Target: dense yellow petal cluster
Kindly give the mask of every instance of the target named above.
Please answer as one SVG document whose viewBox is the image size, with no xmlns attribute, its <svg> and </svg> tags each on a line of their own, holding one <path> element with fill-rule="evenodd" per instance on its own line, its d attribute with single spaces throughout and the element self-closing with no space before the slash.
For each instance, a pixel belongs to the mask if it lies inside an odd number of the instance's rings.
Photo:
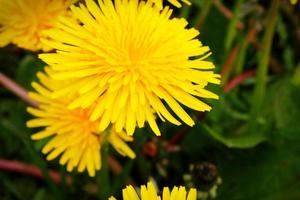
<svg viewBox="0 0 300 200">
<path fill-rule="evenodd" d="M 154 3 L 160 10 L 163 9 L 163 1 L 167 1 L 173 5 L 179 8 L 182 7 L 182 2 L 188 5 L 192 5 L 191 4 L 190 0 L 149 0 L 149 1 Z"/>
<path fill-rule="evenodd" d="M 19 47 L 33 51 L 39 50 L 48 51 L 49 47 L 41 43 L 40 40 L 43 36 L 42 32 L 48 29 L 53 27 L 58 17 L 63 15 L 67 15 L 67 8 L 76 0 L 0 0 L 0 47 L 6 46 L 7 44 L 12 43 Z"/>
<path fill-rule="evenodd" d="M 141 193 L 139 198 L 139 196 L 136 192 L 132 186 L 128 186 L 124 189 L 123 190 L 123 200 L 174 200 L 196 200 L 197 198 L 197 193 L 196 189 L 192 189 L 187 193 L 186 189 L 182 186 L 178 187 L 174 187 L 171 192 L 170 192 L 169 188 L 165 187 L 163 190 L 162 197 L 158 196 L 155 188 L 152 182 L 149 182 L 146 187 L 145 185 L 141 186 Z M 113 196 L 108 200 L 116 200 Z"/>
<path fill-rule="evenodd" d="M 40 104 L 38 108 L 28 108 L 28 112 L 37 117 L 27 122 L 27 127 L 46 127 L 39 132 L 32 135 L 32 139 L 37 140 L 43 139 L 51 136 L 51 138 L 41 151 L 45 154 L 48 154 L 47 159 L 51 160 L 61 155 L 60 164 L 67 165 L 67 170 L 72 171 L 74 167 L 78 167 L 78 171 L 81 172 L 87 170 L 90 176 L 95 176 L 95 171 L 101 169 L 101 147 L 104 142 L 109 142 L 121 155 L 133 158 L 135 157 L 134 152 L 129 148 L 125 142 L 134 140 L 124 132 L 116 132 L 113 127 L 111 131 L 99 132 L 98 129 L 100 119 L 93 122 L 89 120 L 91 113 L 91 108 L 79 108 L 71 110 L 66 107 L 73 98 L 71 94 L 64 97 L 56 99 L 52 99 L 51 96 L 52 91 L 63 86 L 64 82 L 52 81 L 48 76 L 43 73 L 38 73 L 41 84 L 33 82 L 32 86 L 35 88 L 36 92 L 30 92 L 29 95 Z"/>
<path fill-rule="evenodd" d="M 203 60 L 210 55 L 208 47 L 203 45 L 197 38 L 199 31 L 187 28 L 188 23 L 185 19 L 171 18 L 172 10 L 167 7 L 160 11 L 154 7 L 153 3 L 136 0 L 106 0 L 98 0 L 98 4 L 92 0 L 87 0 L 78 7 L 71 5 L 71 18 L 61 17 L 55 29 L 44 32 L 50 40 L 43 40 L 45 44 L 55 49 L 55 53 L 42 54 L 38 56 L 49 65 L 53 71 L 52 78 L 58 80 L 67 81 L 63 88 L 53 91 L 52 98 L 63 98 L 67 93 L 76 96 L 68 105 L 68 109 L 89 109 L 91 113 L 89 117 L 91 121 L 99 121 L 98 131 L 102 132 L 112 123 L 115 127 L 117 132 L 124 130 L 130 135 L 134 133 L 136 126 L 143 127 L 147 121 L 155 134 L 160 136 L 160 131 L 156 122 L 156 115 L 163 121 L 168 121 L 176 125 L 181 125 L 180 120 L 193 127 L 194 121 L 181 106 L 183 105 L 198 111 L 208 111 L 212 108 L 198 98 L 218 98 L 218 96 L 205 89 L 208 83 L 219 84 L 219 76 L 212 71 L 214 67 L 213 63 Z M 178 116 L 179 120 L 175 118 L 174 114 Z"/>
</svg>

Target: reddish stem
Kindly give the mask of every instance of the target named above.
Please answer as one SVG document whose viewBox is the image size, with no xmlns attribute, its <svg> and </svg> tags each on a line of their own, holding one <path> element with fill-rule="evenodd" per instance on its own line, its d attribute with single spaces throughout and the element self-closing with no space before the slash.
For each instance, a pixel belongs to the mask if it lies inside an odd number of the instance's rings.
<svg viewBox="0 0 300 200">
<path fill-rule="evenodd" d="M 151 141 L 149 142 L 145 144 L 144 143 L 143 149 L 144 153 L 148 156 L 153 157 L 157 156 L 158 151 L 157 146 L 157 144 L 153 141 Z"/>
<path fill-rule="evenodd" d="M 232 69 L 234 62 L 237 56 L 238 52 L 240 48 L 239 45 L 237 45 L 232 49 L 231 50 L 228 57 L 227 56 L 227 60 L 225 62 L 223 67 L 222 68 L 221 73 L 221 77 L 224 77 L 230 73 Z"/>
<path fill-rule="evenodd" d="M 38 105 L 37 102 L 36 102 L 29 97 L 26 90 L 15 82 L 13 81 L 5 75 L 4 74 L 0 72 L 0 84 L 1 84 L 6 88 L 12 92 L 26 102 L 31 105 L 35 107 L 39 106 Z"/>
<path fill-rule="evenodd" d="M 110 156 L 108 158 L 108 164 L 110 168 L 115 175 L 120 175 L 122 172 L 123 168 L 119 162 L 114 158 L 114 157 Z"/>
<path fill-rule="evenodd" d="M 1 159 L 0 160 L 0 169 L 3 170 L 7 171 L 20 173 L 32 176 L 37 178 L 42 179 L 44 178 L 42 172 L 39 168 L 35 166 L 30 164 L 26 164 L 18 161 L 12 161 Z M 57 171 L 51 170 L 50 169 L 49 174 L 50 178 L 54 181 L 53 182 L 57 184 L 61 183 L 61 179 L 60 175 Z M 66 177 L 66 182 L 67 184 L 71 184 L 72 180 L 73 179 L 69 176 Z"/>
<path fill-rule="evenodd" d="M 233 15 L 230 9 L 229 9 L 223 4 L 218 0 L 214 0 L 214 3 L 218 10 L 223 14 L 225 18 L 230 19 L 232 19 Z M 239 20 L 236 26 L 237 26 L 237 29 L 242 30 L 244 29 L 244 23 L 243 23 L 240 21 Z"/>
<path fill-rule="evenodd" d="M 240 83 L 249 78 L 255 76 L 256 72 L 253 70 L 248 70 L 250 71 L 246 71 L 242 73 L 230 81 L 224 88 L 224 92 L 227 93 L 229 92 L 240 84 Z"/>
</svg>

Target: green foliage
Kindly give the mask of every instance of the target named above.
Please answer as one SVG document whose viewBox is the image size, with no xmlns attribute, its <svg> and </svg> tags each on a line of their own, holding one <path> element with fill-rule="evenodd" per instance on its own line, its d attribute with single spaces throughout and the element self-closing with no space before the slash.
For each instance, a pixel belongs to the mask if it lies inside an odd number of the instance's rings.
<svg viewBox="0 0 300 200">
<path fill-rule="evenodd" d="M 36 74 L 38 71 L 42 71 L 45 65 L 41 60 L 37 59 L 36 55 L 31 54 L 27 54 L 20 62 L 16 74 L 16 78 L 15 80 L 21 85 L 27 89 L 32 89 L 31 86 L 31 82 L 35 80 L 36 80 Z"/>
</svg>

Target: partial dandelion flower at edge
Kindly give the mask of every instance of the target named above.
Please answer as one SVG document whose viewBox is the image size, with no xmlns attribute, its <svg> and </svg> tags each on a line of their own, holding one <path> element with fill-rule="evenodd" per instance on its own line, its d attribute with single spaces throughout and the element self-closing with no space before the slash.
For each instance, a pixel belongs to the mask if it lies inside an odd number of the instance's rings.
<svg viewBox="0 0 300 200">
<path fill-rule="evenodd" d="M 73 94 L 77 97 L 68 105 L 68 109 L 85 108 L 91 108 L 90 120 L 95 121 L 100 119 L 99 131 L 104 131 L 111 123 L 116 127 L 116 131 L 126 130 L 127 134 L 132 135 L 137 127 L 143 128 L 146 121 L 157 136 L 161 134 L 156 121 L 157 115 L 163 122 L 168 121 L 178 126 L 183 122 L 191 126 L 195 124 L 193 120 L 182 107 L 183 105 L 197 111 L 210 111 L 211 107 L 199 99 L 207 98 L 218 99 L 217 95 L 204 88 L 210 83 L 220 84 L 220 76 L 212 71 L 214 63 L 204 60 L 210 55 L 208 47 L 203 45 L 197 38 L 199 32 L 192 28 L 186 28 L 188 24 L 185 19 L 171 18 L 172 10 L 167 7 L 160 11 L 149 1 L 128 0 L 103 1 L 99 0 L 100 5 L 92 0 L 85 0 L 86 5 L 71 6 L 71 19 L 62 16 L 56 28 L 45 32 L 49 40 L 42 40 L 57 51 L 54 53 L 39 54 L 39 57 L 49 65 L 54 72 L 51 77 L 54 79 L 68 81 L 64 88 L 54 91 L 52 98 L 60 98 L 68 94 Z"/>
<path fill-rule="evenodd" d="M 135 154 L 126 143 L 134 140 L 124 132 L 116 132 L 114 127 L 103 132 L 99 132 L 98 129 L 99 120 L 93 122 L 89 120 L 90 109 L 86 109 L 78 108 L 70 111 L 67 107 L 68 102 L 72 99 L 72 96 L 65 96 L 64 98 L 54 99 L 50 98 L 51 94 L 51 91 L 63 86 L 62 82 L 51 80 L 43 73 L 38 73 L 41 84 L 35 82 L 31 83 L 37 92 L 30 92 L 29 95 L 32 99 L 36 100 L 39 104 L 38 108 L 29 107 L 27 111 L 37 118 L 27 122 L 27 126 L 31 128 L 44 127 L 42 130 L 32 135 L 32 140 L 41 140 L 49 137 L 47 144 L 43 147 L 42 152 L 47 155 L 47 160 L 52 160 L 60 156 L 59 164 L 67 166 L 67 171 L 71 171 L 77 167 L 79 172 L 87 170 L 90 176 L 94 176 L 96 170 L 100 170 L 101 166 L 101 148 L 104 143 L 109 143 L 123 156 L 134 158 Z"/>
<path fill-rule="evenodd" d="M 40 40 L 43 36 L 42 32 L 54 26 L 59 16 L 67 16 L 67 12 L 70 5 L 76 2 L 78 0 L 0 0 L 0 47 L 4 47 L 10 43 L 14 44 L 18 47 L 33 51 L 37 51 L 40 50 L 44 51 L 48 51 L 51 49 L 46 45 L 42 44 Z"/>
<path fill-rule="evenodd" d="M 297 5 L 298 0 L 290 0 L 291 4 L 295 5 L 296 3 Z"/>
<path fill-rule="evenodd" d="M 176 186 L 171 190 L 167 187 L 164 188 L 161 197 L 157 195 L 157 192 L 152 182 L 148 182 L 147 186 L 143 185 L 141 187 L 141 192 L 140 197 L 131 185 L 126 187 L 122 192 L 123 200 L 159 200 L 157 199 L 166 200 L 174 199 L 179 200 L 196 200 L 197 198 L 197 193 L 196 189 L 192 189 L 191 188 L 189 192 L 187 192 L 185 187 L 181 186 L 180 187 L 176 187 Z M 109 200 L 116 200 L 116 198 L 110 196 Z"/>
</svg>

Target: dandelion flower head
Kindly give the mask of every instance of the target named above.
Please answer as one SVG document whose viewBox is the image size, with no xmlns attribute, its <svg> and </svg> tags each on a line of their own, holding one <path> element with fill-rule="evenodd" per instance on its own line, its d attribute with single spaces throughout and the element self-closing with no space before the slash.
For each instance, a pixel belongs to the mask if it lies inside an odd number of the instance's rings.
<svg viewBox="0 0 300 200">
<path fill-rule="evenodd" d="M 291 4 L 295 5 L 296 3 L 297 5 L 298 0 L 290 0 Z"/>
<path fill-rule="evenodd" d="M 145 185 L 141 186 L 141 194 L 139 198 L 139 196 L 136 192 L 132 186 L 128 186 L 124 189 L 123 190 L 123 200 L 159 200 L 157 199 L 166 200 L 172 200 L 170 199 L 179 200 L 196 200 L 197 198 L 197 193 L 196 189 L 192 189 L 187 193 L 186 189 L 182 186 L 178 187 L 175 186 L 170 192 L 170 189 L 166 187 L 163 190 L 162 197 L 158 196 L 155 188 L 152 182 L 149 182 L 146 187 Z M 116 200 L 113 196 L 108 200 Z"/>
<path fill-rule="evenodd" d="M 53 27 L 56 22 L 57 18 L 62 15 L 67 15 L 67 10 L 70 5 L 76 1 L 72 0 L 0 0 L 0 47 L 6 46 L 7 44 L 12 43 L 18 46 L 18 47 L 33 51 L 42 50 L 47 52 L 50 48 L 40 43 L 41 36 L 43 31 Z"/>
<path fill-rule="evenodd" d="M 81 3 L 79 7 L 71 6 L 71 16 L 75 19 L 61 18 L 55 29 L 44 32 L 50 39 L 43 42 L 58 51 L 54 53 L 40 54 L 40 58 L 48 64 L 54 72 L 51 78 L 64 81 L 70 81 L 60 90 L 54 91 L 52 98 L 60 98 L 73 93 L 78 96 L 68 105 L 68 109 L 85 108 L 91 108 L 90 120 L 94 121 L 100 118 L 99 131 L 104 131 L 110 124 L 114 124 L 117 132 L 125 129 L 127 134 L 132 135 L 137 127 L 143 127 L 147 121 L 156 135 L 160 135 L 160 131 L 156 122 L 156 115 L 163 121 L 168 121 L 176 125 L 180 125 L 181 121 L 193 127 L 194 122 L 184 109 L 182 105 L 198 111 L 208 111 L 212 108 L 198 98 L 217 98 L 219 97 L 204 88 L 209 83 L 219 84 L 219 76 L 212 71 L 214 67 L 213 63 L 204 60 L 209 54 L 209 47 L 203 45 L 197 38 L 199 32 L 192 28 L 187 28 L 188 23 L 185 19 L 171 18 L 172 10 L 167 7 L 160 11 L 149 1 L 127 0 L 99 0 L 98 4 L 91 0 L 86 0 L 86 6 Z"/>
<path fill-rule="evenodd" d="M 32 135 L 32 139 L 39 140 L 50 137 L 50 139 L 41 151 L 45 154 L 48 154 L 47 160 L 51 160 L 61 155 L 60 160 L 60 164 L 67 165 L 67 170 L 71 171 L 77 166 L 80 173 L 87 169 L 90 176 L 95 176 L 95 171 L 101 169 L 101 147 L 104 142 L 110 143 L 121 155 L 132 158 L 136 157 L 134 153 L 127 145 L 126 142 L 134 140 L 124 132 L 116 132 L 113 127 L 110 132 L 99 132 L 98 129 L 99 119 L 93 122 L 88 119 L 91 113 L 90 109 L 86 109 L 78 108 L 70 111 L 66 106 L 73 97 L 67 96 L 63 98 L 55 99 L 50 98 L 52 90 L 57 89 L 57 87 L 61 87 L 62 83 L 56 82 L 48 78 L 48 76 L 43 73 L 38 73 L 41 84 L 35 82 L 31 83 L 37 92 L 29 92 L 30 97 L 39 103 L 39 108 L 34 108 L 32 107 L 28 108 L 28 112 L 37 117 L 27 122 L 27 126 L 32 128 L 39 127 L 45 127 L 42 130 Z"/>
</svg>

